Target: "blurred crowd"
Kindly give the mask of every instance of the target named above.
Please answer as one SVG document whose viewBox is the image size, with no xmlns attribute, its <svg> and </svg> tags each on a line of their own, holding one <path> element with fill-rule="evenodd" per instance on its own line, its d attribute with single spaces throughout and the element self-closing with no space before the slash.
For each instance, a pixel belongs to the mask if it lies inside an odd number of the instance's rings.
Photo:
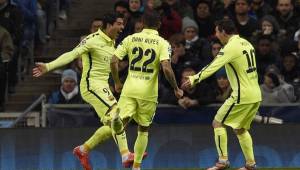
<svg viewBox="0 0 300 170">
<path fill-rule="evenodd" d="M 255 48 L 258 75 L 263 97 L 263 104 L 274 103 L 289 103 L 300 102 L 300 12 L 300 0 L 118 0 L 111 9 L 125 15 L 125 28 L 116 41 L 116 46 L 128 35 L 141 31 L 143 27 L 141 20 L 143 13 L 158 10 L 161 14 L 161 26 L 159 31 L 160 35 L 170 42 L 172 49 L 171 61 L 178 83 L 182 84 L 187 76 L 195 74 L 212 61 L 222 47 L 222 45 L 214 35 L 214 22 L 219 19 L 230 18 L 235 22 L 239 34 L 251 42 Z M 57 17 L 61 19 L 67 19 L 67 12 L 70 2 L 66 0 L 0 0 L 0 47 L 2 63 L 0 72 L 2 80 L 4 74 L 3 69 L 7 69 L 9 74 L 13 74 L 19 57 L 29 62 L 37 45 L 45 43 L 50 36 Z M 159 102 L 163 104 L 176 104 L 186 109 L 214 103 L 222 103 L 230 96 L 231 88 L 227 78 L 225 69 L 221 69 L 212 77 L 199 84 L 192 89 L 184 89 L 186 97 L 177 100 L 167 82 L 161 75 L 159 87 Z M 62 101 L 57 103 L 70 103 L 72 97 L 77 97 L 78 89 L 82 67 L 80 57 L 69 66 L 77 76 L 73 78 L 74 87 L 64 92 L 65 81 L 72 78 L 62 79 L 62 84 L 55 95 L 51 94 L 49 102 Z M 101 16 L 95 16 L 90 26 L 90 33 L 96 32 L 102 25 Z M 120 77 L 125 80 L 127 73 L 128 61 L 119 62 Z M 15 86 L 15 74 L 7 80 L 10 88 Z M 113 83 L 111 79 L 110 83 L 113 91 Z M 53 96 L 61 99 L 52 100 Z"/>
<path fill-rule="evenodd" d="M 56 20 L 58 19 L 67 20 L 67 11 L 71 0 L 0 0 L 0 111 L 4 109 L 5 95 L 15 93 L 15 88 L 24 73 L 28 73 L 34 61 L 34 56 L 40 55 L 44 44 L 49 40 L 56 26 Z"/>
</svg>

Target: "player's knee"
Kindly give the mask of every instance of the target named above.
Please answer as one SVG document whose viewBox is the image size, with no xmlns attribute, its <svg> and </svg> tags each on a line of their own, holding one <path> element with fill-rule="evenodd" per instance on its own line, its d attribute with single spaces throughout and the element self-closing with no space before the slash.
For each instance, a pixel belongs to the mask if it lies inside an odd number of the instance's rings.
<svg viewBox="0 0 300 170">
<path fill-rule="evenodd" d="M 215 120 L 214 119 L 212 124 L 213 128 L 218 128 L 223 127 L 223 124 Z"/>
<path fill-rule="evenodd" d="M 148 132 L 149 128 L 149 126 L 140 126 L 139 124 L 138 129 L 138 131 L 143 132 Z"/>
<path fill-rule="evenodd" d="M 234 129 L 235 134 L 237 135 L 241 135 L 246 132 L 246 130 L 242 128 L 243 129 Z"/>
<path fill-rule="evenodd" d="M 117 134 L 122 132 L 124 128 L 123 129 L 123 124 L 121 120 L 122 119 L 113 119 L 111 122 L 111 127 L 116 134 L 117 132 Z"/>
</svg>

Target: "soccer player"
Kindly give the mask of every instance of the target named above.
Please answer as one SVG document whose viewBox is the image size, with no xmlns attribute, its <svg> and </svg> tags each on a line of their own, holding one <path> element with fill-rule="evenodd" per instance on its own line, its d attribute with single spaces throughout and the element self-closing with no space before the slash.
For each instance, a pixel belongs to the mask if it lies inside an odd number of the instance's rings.
<svg viewBox="0 0 300 170">
<path fill-rule="evenodd" d="M 237 136 L 244 155 L 246 160 L 246 165 L 238 170 L 256 170 L 256 165 L 254 157 L 252 139 L 248 131 L 258 109 L 261 101 L 261 92 L 258 83 L 258 78 L 256 68 L 255 52 L 253 46 L 246 40 L 240 37 L 236 33 L 236 29 L 234 23 L 230 20 L 224 19 L 217 22 L 215 27 L 216 35 L 223 45 L 224 45 L 214 60 L 197 74 L 193 76 L 189 76 L 189 79 L 182 86 L 191 87 L 210 76 L 225 65 L 226 73 L 233 91 L 231 95 L 218 110 L 212 123 L 214 130 L 216 147 L 218 152 L 219 158 L 216 165 L 206 170 L 222 170 L 228 168 L 229 166 L 227 147 L 227 134 L 225 126 L 229 126 L 233 129 Z"/>
<path fill-rule="evenodd" d="M 123 16 L 119 14 L 108 13 L 103 16 L 103 27 L 96 32 L 89 35 L 84 39 L 81 42 L 78 46 L 71 51 L 63 54 L 53 61 L 49 63 L 36 63 L 36 67 L 33 70 L 33 76 L 38 77 L 50 71 L 69 63 L 79 56 L 82 56 L 82 60 L 83 68 L 80 86 L 82 98 L 88 103 L 92 105 L 104 125 L 97 130 L 85 143 L 73 149 L 73 152 L 80 161 L 85 170 L 91 170 L 92 168 L 89 162 L 88 153 L 97 145 L 103 142 L 112 136 L 112 132 L 110 126 L 111 115 L 117 107 L 117 102 L 109 88 L 108 79 L 110 72 L 110 63 L 115 49 L 114 46 L 115 45 L 114 41 L 123 28 Z"/>
<path fill-rule="evenodd" d="M 131 155 L 128 148 L 126 136 L 124 128 L 130 119 L 134 119 L 138 125 L 138 135 L 134 146 L 135 158 L 134 156 L 133 170 L 140 170 L 143 154 L 146 149 L 148 141 L 148 130 L 154 116 L 157 104 L 158 90 L 158 74 L 161 65 L 165 76 L 174 90 L 175 96 L 179 98 L 183 97 L 183 91 L 178 87 L 170 62 L 171 48 L 168 42 L 158 35 L 158 29 L 160 25 L 160 15 L 156 12 L 153 12 L 144 14 L 143 21 L 145 27 L 140 33 L 136 33 L 125 38 L 116 49 L 113 57 L 111 66 L 113 79 L 114 79 L 116 91 L 121 91 L 122 85 L 118 76 L 118 59 L 122 60 L 127 54 L 129 59 L 129 72 L 126 80 L 117 106 L 120 108 L 120 113 L 115 115 L 112 121 L 112 126 L 122 158 L 123 165 L 129 163 L 126 161 Z"/>
</svg>

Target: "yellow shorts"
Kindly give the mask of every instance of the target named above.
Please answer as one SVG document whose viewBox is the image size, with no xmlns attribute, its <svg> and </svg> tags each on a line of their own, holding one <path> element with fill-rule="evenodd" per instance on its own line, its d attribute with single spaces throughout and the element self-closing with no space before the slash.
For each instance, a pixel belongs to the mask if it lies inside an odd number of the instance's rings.
<svg viewBox="0 0 300 170">
<path fill-rule="evenodd" d="M 250 129 L 251 122 L 252 122 L 257 112 L 260 105 L 260 102 L 253 103 L 249 104 L 235 104 L 233 100 L 230 98 L 225 101 L 225 102 L 219 109 L 216 114 L 214 119 L 219 122 L 226 125 L 231 127 L 234 129 Z"/>
<path fill-rule="evenodd" d="M 157 104 L 158 103 L 149 101 L 133 98 L 129 97 L 121 96 L 118 103 L 118 107 L 120 108 L 120 117 L 121 119 L 130 118 L 134 119 L 139 125 L 144 126 L 148 126 L 151 124 L 154 117 L 157 105 Z"/>
<path fill-rule="evenodd" d="M 106 114 L 113 108 L 111 107 L 117 104 L 117 102 L 115 98 L 110 90 L 108 84 L 102 85 L 104 84 L 99 84 L 98 83 L 97 88 L 90 88 L 86 90 L 81 91 L 82 98 L 88 103 L 96 110 L 97 114 L 101 120 L 101 122 L 105 124 L 112 119 L 111 118 L 109 114 Z"/>
</svg>

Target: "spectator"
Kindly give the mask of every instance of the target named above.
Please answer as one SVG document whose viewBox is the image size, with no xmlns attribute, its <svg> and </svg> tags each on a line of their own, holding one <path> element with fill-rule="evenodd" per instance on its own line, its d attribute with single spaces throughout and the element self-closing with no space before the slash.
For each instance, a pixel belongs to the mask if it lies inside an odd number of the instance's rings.
<svg viewBox="0 0 300 170">
<path fill-rule="evenodd" d="M 76 72 L 71 69 L 68 69 L 63 71 L 61 79 L 61 84 L 60 89 L 53 92 L 51 94 L 48 100 L 49 105 L 50 104 L 80 104 L 84 103 L 79 91 L 78 82 Z M 62 122 L 61 120 L 66 117 L 70 117 L 66 119 L 63 120 L 72 119 L 76 120 L 75 116 L 69 115 L 65 115 L 58 113 L 57 114 L 54 110 L 50 110 L 50 111 L 47 115 L 48 120 L 51 127 L 62 126 L 71 126 L 73 122 L 69 125 L 65 124 L 67 122 Z"/>
<path fill-rule="evenodd" d="M 144 27 L 143 23 L 141 18 L 137 20 L 136 20 L 134 24 L 134 33 L 138 33 L 142 31 Z"/>
<path fill-rule="evenodd" d="M 66 20 L 67 18 L 67 12 L 69 8 L 70 4 L 70 0 L 59 0 L 59 13 L 58 17 L 63 20 Z"/>
<path fill-rule="evenodd" d="M 224 68 L 216 72 L 217 83 L 216 94 L 216 100 L 214 100 L 218 103 L 223 103 L 226 99 L 230 97 L 232 90 L 228 79 L 226 73 L 225 69 Z"/>
<path fill-rule="evenodd" d="M 8 61 L 11 59 L 14 53 L 14 48 L 13 44 L 12 39 L 9 33 L 6 29 L 1 26 L 0 27 L 0 112 L 4 111 L 4 107 L 5 99 L 6 94 L 5 94 L 7 82 L 7 71 L 6 69 Z"/>
<path fill-rule="evenodd" d="M 215 58 L 219 52 L 222 47 L 222 45 L 220 41 L 217 39 L 215 38 L 211 40 L 211 52 L 212 58 Z"/>
<path fill-rule="evenodd" d="M 101 27 L 102 29 L 103 24 L 103 20 L 100 18 L 94 18 L 91 24 L 90 29 L 90 33 L 94 33 L 97 32 Z"/>
<path fill-rule="evenodd" d="M 182 27 L 182 31 L 184 35 L 185 41 L 185 46 L 187 55 L 197 57 L 197 60 L 201 61 L 197 63 L 199 63 L 198 68 L 201 68 L 208 64 L 212 59 L 209 57 L 210 55 L 209 49 L 210 45 L 206 39 L 204 38 L 199 38 L 198 33 L 199 28 L 195 21 L 187 17 L 184 17 L 182 23 L 183 23 Z"/>
<path fill-rule="evenodd" d="M 33 64 L 34 60 L 34 43 L 36 30 L 37 18 L 37 0 L 14 0 L 20 9 L 24 18 L 23 29 L 23 35 L 21 41 L 21 47 L 20 51 L 21 55 L 21 63 L 20 63 L 22 70 L 20 70 L 24 73 L 29 73 L 30 68 Z"/>
<path fill-rule="evenodd" d="M 194 7 L 194 17 L 199 29 L 198 28 L 198 33 L 199 37 L 204 38 L 209 38 L 213 36 L 215 31 L 214 32 L 214 27 L 215 17 L 212 15 L 211 10 L 211 5 L 209 1 L 205 0 L 199 0 Z"/>
<path fill-rule="evenodd" d="M 289 103 L 294 102 L 296 98 L 294 93 L 294 89 L 292 85 L 288 84 L 285 82 L 280 80 L 279 76 L 275 73 L 271 72 L 267 72 L 264 77 L 264 83 L 261 85 L 260 85 L 262 93 L 262 99 L 263 97 L 262 103 L 264 104 L 283 103 Z"/>
<path fill-rule="evenodd" d="M 268 66 L 273 65 L 278 65 L 279 61 L 279 57 L 275 51 L 273 50 L 272 45 L 273 40 L 272 39 L 269 35 L 263 35 L 258 38 L 258 42 L 256 48 L 256 57 L 257 65 L 256 65 L 259 78 L 259 82 L 261 83 L 265 74 L 265 72 Z"/>
<path fill-rule="evenodd" d="M 186 17 L 194 18 L 193 17 L 193 10 L 191 6 L 190 6 L 186 0 L 166 0 L 166 3 L 170 5 L 169 6 L 179 14 L 181 18 Z"/>
<path fill-rule="evenodd" d="M 213 89 L 210 85 L 204 82 L 204 83 L 196 85 L 195 87 L 191 88 L 189 88 L 181 87 L 184 92 L 184 97 L 178 100 L 178 103 L 182 108 L 187 109 L 195 107 L 202 106 L 213 103 L 215 101 L 215 97 Z M 190 68 L 185 68 L 181 74 L 181 85 L 183 85 L 183 83 L 187 81 L 188 77 L 196 74 L 196 72 L 194 69 Z"/>
<path fill-rule="evenodd" d="M 281 67 L 280 70 L 281 74 L 283 77 L 285 82 L 292 84 L 295 81 L 293 80 L 300 77 L 300 74 L 299 61 L 296 55 L 292 54 L 287 54 L 282 57 L 282 62 L 280 63 Z"/>
<path fill-rule="evenodd" d="M 266 15 L 267 15 L 271 14 L 273 10 L 271 6 L 267 3 L 266 4 L 265 0 L 252 0 L 251 4 L 251 8 L 255 15 L 257 19 L 259 19 Z"/>
<path fill-rule="evenodd" d="M 16 5 L 16 4 L 11 1 L 5 0 L 0 0 L 0 25 L 6 29 L 10 34 L 12 38 L 14 46 L 14 53 L 9 63 L 8 64 L 8 92 L 10 93 L 14 93 L 15 91 L 15 87 L 17 83 L 18 79 L 17 73 L 18 69 L 18 60 L 21 41 L 23 30 L 22 32 L 23 19 L 21 11 Z"/>
<path fill-rule="evenodd" d="M 282 28 L 286 33 L 288 38 L 291 38 L 294 34 L 297 29 L 299 22 L 300 24 L 300 19 L 298 15 L 294 9 L 294 5 L 292 0 L 278 0 L 277 3 L 276 10 L 274 13 L 274 15 L 279 24 L 281 30 Z"/>
<path fill-rule="evenodd" d="M 250 9 L 250 5 L 249 0 L 236 0 L 235 3 L 235 13 L 234 20 L 238 31 L 241 37 L 245 38 L 248 40 L 250 40 L 251 35 L 252 37 L 253 32 L 257 30 L 258 26 L 256 19 L 253 18 L 249 16 Z"/>
<path fill-rule="evenodd" d="M 171 61 L 172 67 L 175 73 L 176 77 L 179 82 L 181 74 L 181 73 L 186 66 L 189 65 L 189 67 L 196 68 L 200 65 L 200 61 L 201 62 L 196 54 L 188 53 L 186 51 L 185 44 L 185 40 L 183 35 L 181 34 L 175 34 L 170 37 L 169 41 L 171 45 L 172 51 Z"/>
<path fill-rule="evenodd" d="M 134 27 L 133 20 L 132 22 L 131 16 L 129 10 L 129 5 L 127 1 L 119 0 L 114 5 L 114 11 L 117 13 L 123 14 L 124 16 L 124 28 L 122 32 L 119 35 L 116 40 L 116 46 L 127 36 L 133 33 Z"/>
<path fill-rule="evenodd" d="M 160 34 L 163 38 L 168 39 L 174 34 L 176 33 L 180 33 L 181 32 L 182 22 L 181 17 L 178 12 L 171 8 L 171 7 L 168 3 L 164 2 L 163 2 L 160 7 L 157 8 L 157 9 L 161 14 L 161 25 L 159 31 Z"/>
<path fill-rule="evenodd" d="M 296 102 L 300 103 L 300 77 L 299 77 L 295 79 L 294 78 L 293 84 L 292 84 L 294 88 L 295 92 L 295 96 L 297 97 Z"/>
</svg>

